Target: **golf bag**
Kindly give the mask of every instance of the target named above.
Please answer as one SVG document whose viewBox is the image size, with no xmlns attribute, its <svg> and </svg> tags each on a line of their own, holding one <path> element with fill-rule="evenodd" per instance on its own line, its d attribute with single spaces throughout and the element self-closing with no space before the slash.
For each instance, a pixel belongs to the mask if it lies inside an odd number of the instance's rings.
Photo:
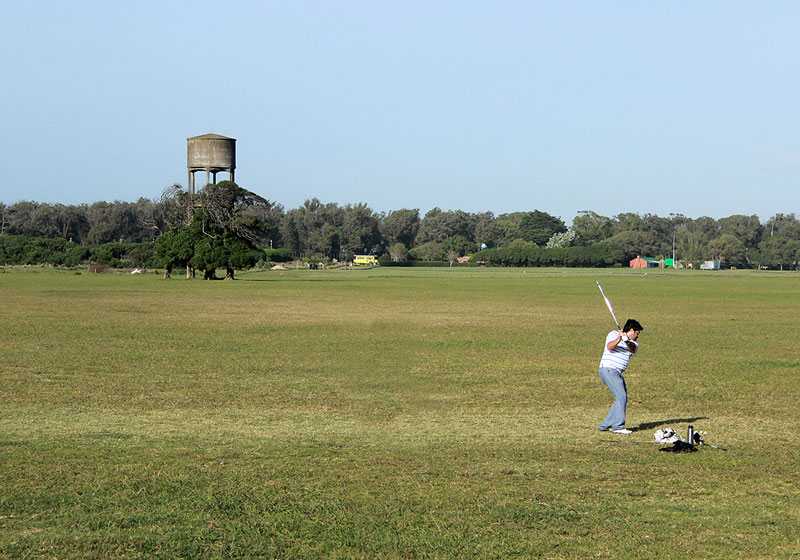
<svg viewBox="0 0 800 560">
<path fill-rule="evenodd" d="M 665 429 L 660 429 L 655 432 L 654 438 L 657 443 L 665 444 L 670 443 L 674 443 L 680 440 L 680 438 L 676 432 L 671 428 L 663 428 Z"/>
</svg>

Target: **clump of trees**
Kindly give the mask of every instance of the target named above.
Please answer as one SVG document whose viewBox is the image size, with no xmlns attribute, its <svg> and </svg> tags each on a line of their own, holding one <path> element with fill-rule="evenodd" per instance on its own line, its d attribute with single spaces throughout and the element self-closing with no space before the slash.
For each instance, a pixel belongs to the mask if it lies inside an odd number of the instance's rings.
<svg viewBox="0 0 800 560">
<path fill-rule="evenodd" d="M 383 255 L 383 264 L 400 265 L 423 261 L 453 262 L 456 257 L 474 255 L 473 259 L 499 266 L 616 266 L 639 256 L 658 258 L 677 256 L 682 262 L 697 265 L 705 260 L 721 260 L 726 266 L 749 267 L 796 268 L 800 259 L 800 222 L 794 214 L 779 214 L 762 223 L 757 216 L 735 215 L 720 219 L 628 213 L 607 217 L 588 210 L 580 212 L 570 225 L 541 210 L 497 214 L 435 208 L 420 216 L 419 210 L 406 208 L 378 214 L 363 203 L 342 205 L 313 198 L 290 211 L 228 181 L 206 187 L 193 201 L 179 184 L 169 187 L 160 198 L 132 203 L 115 201 L 71 206 L 30 202 L 0 205 L 0 263 L 29 264 L 40 262 L 69 265 L 79 262 L 129 263 L 173 269 L 178 267 L 204 271 L 205 277 L 215 277 L 216 271 L 224 269 L 226 277 L 233 277 L 233 271 L 260 261 L 292 258 L 347 261 L 357 254 Z"/>
<path fill-rule="evenodd" d="M 174 195 L 182 203 L 174 206 L 179 210 L 172 214 L 169 230 L 155 240 L 154 255 L 166 269 L 165 277 L 169 277 L 174 266 L 186 267 L 188 276 L 193 276 L 195 270 L 204 270 L 204 279 L 215 279 L 217 269 L 226 269 L 225 279 L 234 279 L 235 270 L 247 269 L 256 264 L 264 255 L 257 245 L 265 225 L 258 217 L 259 211 L 271 206 L 267 200 L 229 181 L 208 185 L 195 200 L 185 193 L 179 192 Z M 186 218 L 184 221 L 182 208 L 186 208 Z"/>
</svg>

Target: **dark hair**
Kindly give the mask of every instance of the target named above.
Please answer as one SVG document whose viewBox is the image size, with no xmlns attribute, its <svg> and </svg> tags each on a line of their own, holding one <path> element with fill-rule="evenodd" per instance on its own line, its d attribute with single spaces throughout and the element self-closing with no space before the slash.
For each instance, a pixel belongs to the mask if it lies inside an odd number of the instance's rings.
<svg viewBox="0 0 800 560">
<path fill-rule="evenodd" d="M 624 329 L 623 327 L 623 332 L 627 332 L 632 329 L 636 331 L 641 331 L 644 329 L 639 322 L 634 319 L 628 319 L 625 324 Z"/>
</svg>

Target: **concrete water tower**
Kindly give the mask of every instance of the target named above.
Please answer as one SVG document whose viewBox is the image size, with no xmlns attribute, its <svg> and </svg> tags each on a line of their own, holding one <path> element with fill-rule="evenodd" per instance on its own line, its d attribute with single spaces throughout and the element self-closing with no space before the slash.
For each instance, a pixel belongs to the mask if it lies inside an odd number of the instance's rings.
<svg viewBox="0 0 800 560">
<path fill-rule="evenodd" d="M 215 134 L 207 134 L 199 136 L 187 138 L 187 164 L 189 176 L 188 187 L 188 193 L 193 196 L 195 192 L 194 172 L 205 171 L 207 175 L 206 184 L 216 183 L 216 173 L 223 171 L 228 172 L 230 181 L 234 182 L 235 159 L 235 139 Z"/>
</svg>

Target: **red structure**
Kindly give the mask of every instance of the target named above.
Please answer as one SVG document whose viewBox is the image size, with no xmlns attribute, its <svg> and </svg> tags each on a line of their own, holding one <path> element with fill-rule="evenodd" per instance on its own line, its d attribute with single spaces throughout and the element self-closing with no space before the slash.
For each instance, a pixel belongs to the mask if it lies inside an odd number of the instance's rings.
<svg viewBox="0 0 800 560">
<path fill-rule="evenodd" d="M 629 266 L 632 268 L 642 268 L 657 267 L 659 263 L 652 259 L 648 259 L 637 256 L 636 258 L 630 261 Z"/>
</svg>

